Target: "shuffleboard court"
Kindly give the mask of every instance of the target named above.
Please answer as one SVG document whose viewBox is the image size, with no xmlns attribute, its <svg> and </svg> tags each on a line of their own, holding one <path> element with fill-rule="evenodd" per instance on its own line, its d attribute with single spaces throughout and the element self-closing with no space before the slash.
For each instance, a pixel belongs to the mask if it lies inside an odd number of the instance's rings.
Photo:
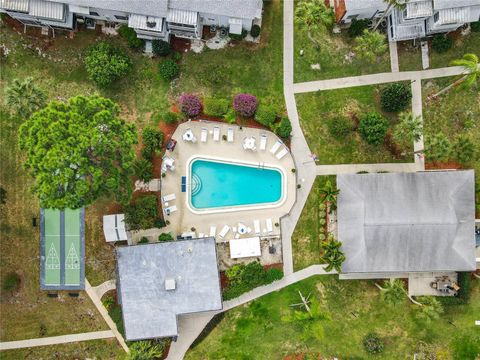
<svg viewBox="0 0 480 360">
<path fill-rule="evenodd" d="M 52 209 L 45 209 L 45 223 L 44 227 L 45 231 L 45 284 L 56 286 L 60 285 L 61 278 L 60 273 L 60 222 L 60 211 Z"/>
<path fill-rule="evenodd" d="M 64 219 L 65 239 L 65 285 L 80 285 L 80 245 L 81 247 L 80 238 L 80 211 L 76 210 L 66 209 L 64 213 L 65 215 Z"/>
</svg>

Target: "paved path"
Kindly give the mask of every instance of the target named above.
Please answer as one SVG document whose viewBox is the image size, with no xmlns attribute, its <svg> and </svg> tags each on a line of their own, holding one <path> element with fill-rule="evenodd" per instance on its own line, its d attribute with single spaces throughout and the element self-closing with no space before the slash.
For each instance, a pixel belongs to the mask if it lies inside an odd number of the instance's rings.
<svg viewBox="0 0 480 360">
<path fill-rule="evenodd" d="M 399 62 L 398 57 L 397 42 L 389 42 L 389 48 L 391 67 L 391 71 L 394 72 L 399 72 Z"/>
<path fill-rule="evenodd" d="M 417 71 L 410 71 L 391 73 L 382 73 L 358 76 L 324 80 L 299 83 L 293 85 L 295 93 L 302 93 L 313 92 L 323 90 L 328 90 L 351 87 L 370 85 L 388 83 L 393 82 L 413 80 L 418 78 L 423 79 L 428 79 L 437 78 L 460 75 L 465 71 L 463 67 L 455 66 L 454 67 L 450 67 Z"/>
<path fill-rule="evenodd" d="M 421 79 L 417 77 L 411 82 L 412 98 L 412 114 L 419 117 L 423 120 L 422 95 Z M 423 151 L 424 147 L 424 139 L 422 135 L 419 141 L 414 143 L 415 160 L 414 158 L 415 163 L 419 169 L 421 171 L 425 170 L 425 159 L 422 153 L 416 153 Z"/>
<path fill-rule="evenodd" d="M 99 299 L 101 299 L 106 292 L 116 289 L 116 281 L 114 280 L 109 280 L 95 287 L 93 287 L 93 289 L 96 293 Z"/>
<path fill-rule="evenodd" d="M 86 277 L 85 280 L 85 290 L 100 313 L 124 350 L 128 353 L 129 349 L 125 342 L 123 337 L 118 330 L 114 322 L 109 315 L 107 310 L 104 306 L 96 292 L 94 288 L 90 284 Z"/>
<path fill-rule="evenodd" d="M 43 346 L 76 342 L 100 339 L 114 338 L 115 336 L 111 330 L 107 330 L 105 331 L 100 331 L 84 333 L 64 335 L 60 336 L 40 338 L 16 341 L 4 342 L 0 342 L 0 350 L 9 350 L 14 349 L 34 347 Z"/>
<path fill-rule="evenodd" d="M 422 67 L 423 69 L 427 69 L 430 67 L 429 60 L 429 53 L 428 42 L 426 41 L 421 41 L 421 47 L 422 63 Z"/>
</svg>

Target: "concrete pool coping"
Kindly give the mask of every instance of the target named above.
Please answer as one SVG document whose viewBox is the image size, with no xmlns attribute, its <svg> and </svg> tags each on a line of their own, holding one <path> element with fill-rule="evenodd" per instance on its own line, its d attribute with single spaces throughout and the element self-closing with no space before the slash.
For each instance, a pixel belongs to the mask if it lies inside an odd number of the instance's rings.
<svg viewBox="0 0 480 360">
<path fill-rule="evenodd" d="M 192 205 L 191 192 L 191 188 L 189 185 L 190 175 L 192 171 L 191 167 L 194 162 L 198 160 L 203 160 L 215 162 L 255 168 L 259 166 L 259 162 L 244 161 L 222 157 L 217 157 L 205 155 L 194 155 L 187 161 L 186 168 L 186 189 L 187 187 L 186 205 L 190 211 L 196 214 L 207 214 L 231 212 L 277 208 L 285 202 L 287 193 L 286 178 L 286 170 L 279 166 L 271 164 L 261 163 L 263 168 L 278 171 L 281 175 L 281 189 L 282 191 L 280 200 L 275 202 L 246 205 L 239 205 L 200 209 L 196 208 Z"/>
</svg>

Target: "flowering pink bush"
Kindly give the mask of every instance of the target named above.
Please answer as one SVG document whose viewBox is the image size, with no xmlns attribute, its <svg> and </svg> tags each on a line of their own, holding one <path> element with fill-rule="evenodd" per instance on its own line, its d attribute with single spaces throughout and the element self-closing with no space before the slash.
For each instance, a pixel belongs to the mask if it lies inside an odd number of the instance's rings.
<svg viewBox="0 0 480 360">
<path fill-rule="evenodd" d="M 250 94 L 239 94 L 234 97 L 233 103 L 233 107 L 236 112 L 243 117 L 252 117 L 257 109 L 257 100 L 255 96 Z"/>
<path fill-rule="evenodd" d="M 200 114 L 202 108 L 202 104 L 200 100 L 196 95 L 192 94 L 185 94 L 180 96 L 179 100 L 181 111 L 185 114 L 190 117 L 192 117 L 196 116 Z"/>
</svg>

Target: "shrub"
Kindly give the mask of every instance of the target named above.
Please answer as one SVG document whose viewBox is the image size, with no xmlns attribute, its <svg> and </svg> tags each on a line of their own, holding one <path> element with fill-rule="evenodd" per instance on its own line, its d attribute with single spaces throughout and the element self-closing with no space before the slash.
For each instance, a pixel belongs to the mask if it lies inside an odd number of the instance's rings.
<svg viewBox="0 0 480 360">
<path fill-rule="evenodd" d="M 163 141 L 163 134 L 160 130 L 149 127 L 147 127 L 143 129 L 142 134 L 142 140 L 144 147 L 145 148 L 149 150 L 151 152 L 160 152 Z"/>
<path fill-rule="evenodd" d="M 364 30 L 367 29 L 368 23 L 368 19 L 360 19 L 362 20 L 353 19 L 350 26 L 347 31 L 348 36 L 351 38 L 355 38 L 362 35 Z"/>
<path fill-rule="evenodd" d="M 177 64 L 174 60 L 170 59 L 162 60 L 159 64 L 159 73 L 162 78 L 166 80 L 171 80 L 177 76 L 179 72 L 179 69 Z"/>
<path fill-rule="evenodd" d="M 224 120 L 231 124 L 237 123 L 236 122 L 236 115 L 235 110 L 231 109 L 230 108 L 224 116 L 223 115 Z"/>
<path fill-rule="evenodd" d="M 152 50 L 155 55 L 160 56 L 166 56 L 170 54 L 170 52 L 171 48 L 169 43 L 165 41 L 161 40 L 153 40 L 152 43 Z"/>
<path fill-rule="evenodd" d="M 365 350 L 370 354 L 378 354 L 382 352 L 383 352 L 384 346 L 383 341 L 380 339 L 376 333 L 368 333 L 363 339 L 363 345 Z"/>
<path fill-rule="evenodd" d="M 147 195 L 137 198 L 135 201 L 124 208 L 125 216 L 124 220 L 126 225 L 129 230 L 135 230 L 146 229 L 154 227 L 155 221 L 157 218 L 157 197 L 154 195 Z"/>
<path fill-rule="evenodd" d="M 204 113 L 209 116 L 222 117 L 228 112 L 229 108 L 229 101 L 225 99 L 215 98 L 206 98 L 204 101 Z"/>
<path fill-rule="evenodd" d="M 147 237 L 143 236 L 139 241 L 138 244 L 145 244 L 149 243 L 149 241 Z"/>
<path fill-rule="evenodd" d="M 438 53 L 444 53 L 451 49 L 453 45 L 453 41 L 450 37 L 445 34 L 438 34 L 433 37 L 432 42 L 432 48 Z"/>
<path fill-rule="evenodd" d="M 131 28 L 126 25 L 121 25 L 119 29 L 118 30 L 119 35 L 126 40 L 129 47 L 135 49 L 139 49 L 143 47 L 144 45 L 144 40 L 137 37 L 137 35 L 136 31 L 132 28 Z"/>
<path fill-rule="evenodd" d="M 246 118 L 251 117 L 254 115 L 257 108 L 257 99 L 254 95 L 242 93 L 237 95 L 236 95 L 233 101 L 233 107 L 236 112 L 241 116 Z"/>
<path fill-rule="evenodd" d="M 144 182 L 148 182 L 153 179 L 153 167 L 151 161 L 150 161 L 146 159 L 135 160 L 134 165 L 135 175 L 141 180 Z"/>
<path fill-rule="evenodd" d="M 12 291 L 18 289 L 18 288 L 20 284 L 21 280 L 20 276 L 16 273 L 14 272 L 10 272 L 12 273 L 8 273 L 3 277 L 2 282 L 2 290 L 5 291 Z"/>
<path fill-rule="evenodd" d="M 182 57 L 182 53 L 178 51 L 174 51 L 176 52 L 173 52 L 172 57 L 174 61 L 178 62 L 180 61 Z"/>
<path fill-rule="evenodd" d="M 243 29 L 241 34 L 237 34 L 229 33 L 229 37 L 233 40 L 240 41 L 244 39 L 247 36 L 248 32 L 244 29 Z"/>
<path fill-rule="evenodd" d="M 158 238 L 158 241 L 169 241 L 173 240 L 173 238 L 171 234 L 169 233 L 161 233 Z"/>
<path fill-rule="evenodd" d="M 425 137 L 425 154 L 428 159 L 432 161 L 437 162 L 447 161 L 450 157 L 452 147 L 450 142 L 448 138 L 442 133 L 440 132 L 432 136 Z"/>
<path fill-rule="evenodd" d="M 478 22 L 474 22 L 470 23 L 471 29 L 474 32 L 480 32 L 480 21 L 476 21 Z"/>
<path fill-rule="evenodd" d="M 404 83 L 394 83 L 384 87 L 381 91 L 380 102 L 383 110 L 389 112 L 396 112 L 404 110 L 411 102 L 412 95 L 410 86 Z"/>
<path fill-rule="evenodd" d="M 290 138 L 290 136 L 292 131 L 292 127 L 290 121 L 287 117 L 282 117 L 282 119 L 279 124 L 276 128 L 275 130 L 276 134 L 282 138 L 286 139 Z"/>
<path fill-rule="evenodd" d="M 284 275 L 282 270 L 281 270 L 274 268 L 270 268 L 266 273 L 266 282 L 267 284 L 278 280 L 282 279 Z"/>
<path fill-rule="evenodd" d="M 99 42 L 90 48 L 84 60 L 88 77 L 100 86 L 102 87 L 106 87 L 116 80 L 127 74 L 131 68 L 131 62 L 127 54 L 122 50 L 106 42 Z"/>
<path fill-rule="evenodd" d="M 254 38 L 258 37 L 260 35 L 261 29 L 259 25 L 255 24 L 254 24 L 251 29 L 250 31 L 250 35 Z"/>
<path fill-rule="evenodd" d="M 202 105 L 200 100 L 196 95 L 190 94 L 183 94 L 185 95 L 180 96 L 179 100 L 181 111 L 186 115 L 190 117 L 193 117 L 199 115 L 202 109 Z"/>
<path fill-rule="evenodd" d="M 107 310 L 107 311 L 111 309 L 111 307 L 115 306 L 116 300 L 115 302 L 115 298 L 111 295 L 107 295 L 106 297 L 102 299 L 102 303 L 105 307 Z"/>
<path fill-rule="evenodd" d="M 333 137 L 342 139 L 349 135 L 354 129 L 354 125 L 350 118 L 342 116 L 334 118 L 327 119 L 327 127 L 329 132 Z"/>
<path fill-rule="evenodd" d="M 143 149 L 142 147 L 141 154 L 142 158 L 149 161 L 152 161 L 154 153 L 151 150 L 151 149 L 144 147 Z"/>
<path fill-rule="evenodd" d="M 159 218 L 155 220 L 155 227 L 158 228 L 162 228 L 166 226 L 167 225 L 165 221 L 164 220 Z"/>
<path fill-rule="evenodd" d="M 277 115 L 275 108 L 272 106 L 264 105 L 260 105 L 256 111 L 255 116 L 255 120 L 261 124 L 267 127 L 271 128 L 274 122 L 276 121 Z"/>
<path fill-rule="evenodd" d="M 359 126 L 359 132 L 366 142 L 372 145 L 379 145 L 383 142 L 388 129 L 389 125 L 388 121 L 382 116 L 378 113 L 372 112 L 373 113 L 368 113 L 361 118 Z"/>
<path fill-rule="evenodd" d="M 160 114 L 162 120 L 167 124 L 172 124 L 177 122 L 180 120 L 180 116 L 177 113 L 169 111 L 169 112 L 162 113 L 161 116 Z"/>
<path fill-rule="evenodd" d="M 466 135 L 459 135 L 456 139 L 452 147 L 452 154 L 459 163 L 464 164 L 468 164 L 476 158 L 476 151 L 477 153 L 476 144 Z"/>
</svg>

